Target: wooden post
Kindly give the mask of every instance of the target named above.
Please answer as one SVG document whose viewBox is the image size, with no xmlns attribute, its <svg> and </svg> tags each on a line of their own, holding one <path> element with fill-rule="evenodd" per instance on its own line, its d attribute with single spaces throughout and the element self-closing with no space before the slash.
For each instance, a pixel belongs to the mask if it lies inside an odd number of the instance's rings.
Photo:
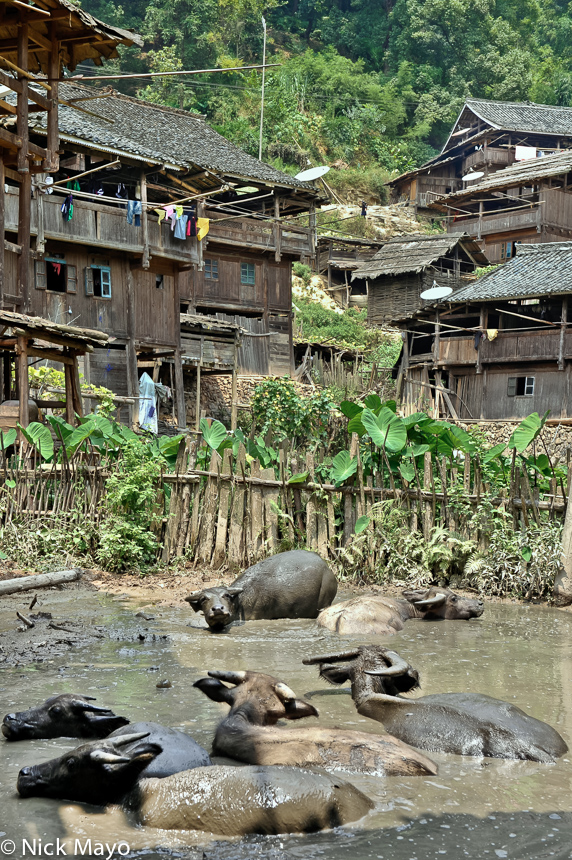
<svg viewBox="0 0 572 860">
<path fill-rule="evenodd" d="M 143 169 L 140 175 L 141 197 L 141 206 L 142 208 L 141 217 L 142 237 L 143 245 L 142 268 L 146 270 L 149 269 L 150 263 L 149 240 L 148 211 L 147 213 L 147 189 L 145 172 Z"/>
<path fill-rule="evenodd" d="M 72 354 L 72 364 L 70 367 L 70 378 L 72 394 L 72 402 L 74 411 L 81 417 L 83 417 L 83 408 L 81 396 L 81 387 L 79 374 L 78 359 L 77 354 Z M 66 395 L 66 403 L 67 401 L 67 393 Z"/>
<path fill-rule="evenodd" d="M 196 368 L 196 405 L 195 428 L 198 432 L 200 425 L 200 413 L 201 391 L 201 367 L 200 362 Z"/>
<path fill-rule="evenodd" d="M 481 306 L 480 313 L 480 320 L 479 329 L 481 337 L 479 341 L 477 352 L 476 365 L 476 374 L 481 374 L 482 372 L 481 354 L 482 342 L 482 333 L 484 332 L 485 324 L 485 310 L 484 306 Z"/>
<path fill-rule="evenodd" d="M 47 114 L 47 154 L 45 168 L 47 172 L 56 172 L 59 167 L 58 97 L 60 70 L 59 56 L 60 46 L 56 34 L 57 22 L 53 22 L 48 25 L 51 41 L 51 49 L 48 60 L 48 82 L 51 87 L 50 98 L 50 108 Z"/>
<path fill-rule="evenodd" d="M 558 368 L 560 370 L 564 370 L 565 366 L 564 359 L 566 327 L 567 319 L 568 297 L 565 295 L 562 300 L 561 325 L 559 345 Z"/>
<path fill-rule="evenodd" d="M 174 392 L 176 408 L 176 417 L 178 428 L 186 428 L 186 409 L 184 393 L 184 385 L 182 361 L 181 350 L 176 346 L 174 354 L 174 364 L 175 392 Z"/>
<path fill-rule="evenodd" d="M 128 339 L 126 345 L 127 382 L 128 394 L 131 397 L 138 397 L 139 393 L 139 385 L 137 361 L 137 355 L 135 345 L 135 313 L 134 290 L 133 276 L 130 264 L 126 260 L 127 307 L 126 310 Z M 137 422 L 139 417 L 138 401 L 137 399 L 135 406 L 129 406 L 130 418 L 130 422 L 132 426 Z"/>
<path fill-rule="evenodd" d="M 436 311 L 435 328 L 434 332 L 433 355 L 433 365 L 435 369 L 438 366 L 440 349 L 440 318 L 439 311 Z"/>
<path fill-rule="evenodd" d="M 275 262 L 281 262 L 281 233 L 280 212 L 279 197 L 275 195 L 274 206 L 274 215 L 275 219 L 274 224 L 275 256 Z"/>
<path fill-rule="evenodd" d="M 19 422 L 23 427 L 27 427 L 29 423 L 29 392 L 28 369 L 28 358 L 27 351 L 28 341 L 25 336 L 18 336 L 17 341 L 17 375 L 18 387 L 19 409 Z"/>
<path fill-rule="evenodd" d="M 18 153 L 17 166 L 18 172 L 24 174 L 29 172 L 28 155 L 29 134 L 28 121 L 28 78 L 20 73 L 19 78 L 21 89 L 17 99 L 17 135 L 22 141 Z M 28 70 L 28 37 L 29 25 L 24 22 L 18 22 L 18 35 L 17 60 L 19 68 L 23 70 Z"/>
<path fill-rule="evenodd" d="M 5 194 L 4 190 L 5 180 L 5 167 L 2 152 L 0 149 L 0 309 L 3 308 L 4 284 L 5 256 L 4 239 L 5 233 Z"/>
<path fill-rule="evenodd" d="M 234 431 L 237 427 L 237 351 L 237 334 L 235 331 L 234 338 L 234 347 L 233 364 L 231 390 L 231 430 Z"/>
<path fill-rule="evenodd" d="M 311 202 L 309 210 L 309 217 L 310 239 L 310 249 L 311 255 L 314 260 L 316 252 L 316 214 L 315 203 Z"/>
</svg>

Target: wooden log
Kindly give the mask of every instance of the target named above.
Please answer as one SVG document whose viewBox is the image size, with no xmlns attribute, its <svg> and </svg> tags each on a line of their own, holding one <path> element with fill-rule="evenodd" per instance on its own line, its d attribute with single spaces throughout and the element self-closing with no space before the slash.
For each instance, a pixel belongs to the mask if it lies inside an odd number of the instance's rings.
<svg viewBox="0 0 572 860">
<path fill-rule="evenodd" d="M 275 552 L 278 548 L 279 543 L 278 526 L 278 514 L 276 508 L 278 507 L 279 493 L 277 488 L 268 488 L 263 490 L 263 503 L 266 541 L 265 542 L 265 554 L 270 554 Z M 266 468 L 261 474 L 262 478 L 270 479 L 274 476 L 274 472 L 273 468 Z"/>
<path fill-rule="evenodd" d="M 83 573 L 83 569 L 74 569 L 23 577 L 0 582 L 0 595 L 6 595 L 38 588 L 53 586 L 68 582 L 76 581 Z"/>
<path fill-rule="evenodd" d="M 424 501 L 423 524 L 423 533 L 426 540 L 429 540 L 433 525 L 432 506 L 434 496 L 431 492 L 431 503 Z M 423 489 L 427 492 L 432 490 L 433 477 L 432 472 L 432 461 L 430 452 L 426 452 L 424 456 L 424 466 Z"/>
<path fill-rule="evenodd" d="M 218 496 L 218 488 L 217 481 L 209 477 L 205 490 L 203 509 L 203 518 L 199 538 L 198 561 L 205 564 L 210 563 L 215 530 L 215 520 L 217 508 Z M 221 456 L 215 451 L 213 451 L 210 463 L 210 470 L 212 473 L 221 462 Z"/>
<path fill-rule="evenodd" d="M 316 502 L 314 494 L 310 493 L 307 500 L 306 507 L 306 545 L 308 550 L 317 551 L 317 527 Z M 314 454 L 310 452 L 306 456 L 306 469 L 309 473 L 309 477 L 314 483 Z"/>
<path fill-rule="evenodd" d="M 231 508 L 228 547 L 228 567 L 236 570 L 242 566 L 244 555 L 246 526 L 244 509 L 246 486 L 244 482 L 235 485 Z M 243 443 L 239 448 L 236 460 L 236 472 L 244 473 L 246 452 Z"/>
<path fill-rule="evenodd" d="M 260 488 L 252 483 L 251 488 L 250 510 L 251 512 L 249 558 L 246 560 L 251 564 L 258 560 L 261 556 L 264 537 L 263 528 L 263 507 L 262 492 Z M 257 478 L 260 476 L 260 464 L 258 460 L 254 460 L 251 465 L 251 478 Z"/>
<path fill-rule="evenodd" d="M 223 482 L 220 487 L 219 494 L 219 501 L 217 525 L 215 547 L 211 563 L 212 568 L 218 569 L 222 567 L 225 561 L 226 555 L 226 546 L 229 518 L 229 504 L 231 488 L 229 482 Z M 222 475 L 231 475 L 231 467 L 232 451 L 228 447 L 223 453 Z"/>
</svg>

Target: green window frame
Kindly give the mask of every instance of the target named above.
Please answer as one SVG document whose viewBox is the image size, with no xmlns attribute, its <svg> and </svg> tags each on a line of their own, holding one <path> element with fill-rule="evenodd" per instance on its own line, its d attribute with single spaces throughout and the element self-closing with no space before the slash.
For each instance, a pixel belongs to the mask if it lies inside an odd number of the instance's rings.
<svg viewBox="0 0 572 860">
<path fill-rule="evenodd" d="M 242 262 L 241 265 L 241 284 L 246 285 L 255 285 L 255 264 Z"/>
</svg>

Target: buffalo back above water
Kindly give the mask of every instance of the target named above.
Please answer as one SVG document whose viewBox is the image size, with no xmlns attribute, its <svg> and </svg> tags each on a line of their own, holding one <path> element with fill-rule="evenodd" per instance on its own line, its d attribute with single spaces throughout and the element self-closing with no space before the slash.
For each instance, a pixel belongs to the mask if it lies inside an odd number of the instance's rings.
<svg viewBox="0 0 572 860">
<path fill-rule="evenodd" d="M 356 597 L 329 607 L 318 615 L 317 624 L 341 635 L 391 635 L 402 630 L 406 621 L 410 619 L 439 620 L 465 620 L 482 616 L 484 609 L 483 601 L 459 596 L 448 588 L 432 587 L 428 589 L 408 590 L 402 592 L 403 598 L 397 598 L 380 595 L 371 595 Z"/>
<path fill-rule="evenodd" d="M 161 748 L 161 752 L 150 761 L 141 773 L 141 778 L 163 778 L 182 771 L 199 767 L 210 766 L 212 763 L 208 754 L 191 736 L 178 730 L 152 722 L 137 722 L 113 732 L 109 738 L 120 737 L 131 734 L 146 734 L 148 742 L 156 744 Z M 127 745 L 125 749 L 129 752 L 132 745 Z"/>
<path fill-rule="evenodd" d="M 249 568 L 228 587 L 223 586 L 204 589 L 188 595 L 185 599 L 196 612 L 203 612 L 208 625 L 213 630 L 219 630 L 236 620 L 274 619 L 283 618 L 316 618 L 320 610 L 330 605 L 337 593 L 337 582 L 327 563 L 315 553 L 301 550 L 294 550 L 272 556 Z"/>
</svg>

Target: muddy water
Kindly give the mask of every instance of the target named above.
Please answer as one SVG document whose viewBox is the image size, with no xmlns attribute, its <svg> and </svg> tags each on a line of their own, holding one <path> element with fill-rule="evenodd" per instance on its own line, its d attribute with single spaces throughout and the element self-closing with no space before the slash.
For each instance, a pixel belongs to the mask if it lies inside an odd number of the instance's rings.
<svg viewBox="0 0 572 860">
<path fill-rule="evenodd" d="M 349 778 L 376 802 L 368 817 L 348 828 L 309 836 L 261 837 L 224 841 L 199 835 L 134 828 L 118 809 L 106 812 L 91 807 L 40 799 L 19 799 L 14 789 L 19 768 L 58 755 L 76 745 L 74 741 L 59 739 L 9 744 L 0 740 L 0 860 L 4 839 L 15 841 L 14 858 L 33 856 L 22 851 L 22 840 L 62 841 L 68 856 L 80 856 L 87 844 L 127 842 L 130 857 L 223 860 L 305 860 L 357 858 L 367 860 L 422 860 L 428 858 L 572 858 L 572 753 L 553 765 L 433 755 L 440 767 L 437 777 L 387 778 L 353 775 Z M 315 668 L 301 665 L 305 656 L 374 639 L 343 637 L 321 630 L 311 621 L 252 622 L 216 636 L 200 628 L 188 608 L 158 609 L 126 599 L 111 598 L 80 590 L 42 594 L 40 608 L 51 611 L 56 619 L 82 618 L 86 623 L 106 624 L 115 637 L 34 665 L 0 670 L 0 709 L 3 713 L 28 707 L 59 691 L 89 694 L 133 720 L 152 720 L 183 729 L 208 749 L 216 723 L 227 710 L 191 687 L 194 680 L 210 668 L 257 669 L 278 676 L 318 707 L 322 725 L 340 725 L 381 734 L 381 725 L 358 715 L 347 691 L 332 689 L 319 679 Z M 383 640 L 421 670 L 422 692 L 476 691 L 514 702 L 534 716 L 555 726 L 572 747 L 572 615 L 548 608 L 488 605 L 483 618 L 465 622 L 410 622 L 402 633 Z M 14 609 L 26 610 L 27 599 L 13 596 L 0 602 L 0 632 L 14 628 Z M 156 616 L 152 622 L 134 617 L 141 609 Z M 172 688 L 156 689 L 156 683 L 169 678 Z M 167 633 L 169 640 L 151 639 Z"/>
</svg>

